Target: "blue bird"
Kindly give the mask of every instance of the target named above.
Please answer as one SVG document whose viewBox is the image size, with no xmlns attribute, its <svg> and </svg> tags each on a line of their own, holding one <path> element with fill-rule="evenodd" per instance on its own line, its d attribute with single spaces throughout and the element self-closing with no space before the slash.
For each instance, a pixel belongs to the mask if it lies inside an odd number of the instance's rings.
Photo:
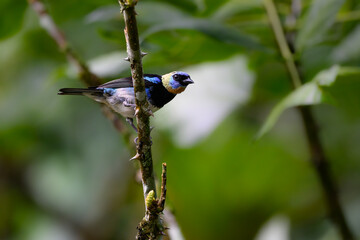
<svg viewBox="0 0 360 240">
<path fill-rule="evenodd" d="M 110 81 L 96 87 L 82 88 L 63 88 L 59 90 L 58 95 L 83 95 L 91 98 L 98 102 L 103 103 L 110 107 L 111 109 L 125 117 L 132 127 L 137 131 L 137 129 L 133 123 L 133 119 L 135 115 L 135 100 L 133 84 L 131 77 L 127 77 Z M 150 104 L 151 113 L 157 111 L 170 101 L 178 94 L 184 91 L 188 85 L 194 83 L 193 81 L 187 73 L 179 71 L 175 71 L 161 76 L 154 74 L 144 74 L 145 85 L 147 97 Z"/>
</svg>

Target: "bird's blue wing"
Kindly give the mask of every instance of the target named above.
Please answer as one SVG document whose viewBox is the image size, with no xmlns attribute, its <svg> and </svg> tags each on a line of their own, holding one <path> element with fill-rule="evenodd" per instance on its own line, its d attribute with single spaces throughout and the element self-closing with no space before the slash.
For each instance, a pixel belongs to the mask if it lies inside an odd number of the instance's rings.
<svg viewBox="0 0 360 240">
<path fill-rule="evenodd" d="M 116 79 L 105 83 L 101 85 L 100 85 L 96 88 L 126 88 L 133 87 L 132 77 L 128 77 L 126 78 Z M 152 74 L 146 74 L 144 75 L 145 83 L 145 87 L 149 87 L 161 83 L 161 77 L 160 75 Z"/>
<path fill-rule="evenodd" d="M 145 84 L 146 87 L 148 87 L 156 85 L 161 83 L 162 81 L 162 77 L 160 75 L 152 74 L 144 74 Z"/>
</svg>

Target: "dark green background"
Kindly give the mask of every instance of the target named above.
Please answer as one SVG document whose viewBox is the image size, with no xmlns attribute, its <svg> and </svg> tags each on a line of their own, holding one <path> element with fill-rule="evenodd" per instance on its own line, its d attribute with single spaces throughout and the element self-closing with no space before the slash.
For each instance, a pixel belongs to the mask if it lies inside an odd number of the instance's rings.
<svg viewBox="0 0 360 240">
<path fill-rule="evenodd" d="M 155 116 L 153 136 L 153 155 L 156 175 L 159 176 L 162 161 L 168 164 L 168 208 L 172 209 L 186 239 L 271 239 L 258 237 L 267 226 L 278 227 L 290 240 L 339 239 L 336 231 L 329 219 L 319 182 L 311 164 L 301 120 L 294 109 L 285 111 L 273 129 L 257 142 L 253 139 L 273 107 L 292 91 L 290 82 L 261 1 L 231 0 L 227 1 L 203 0 L 196 1 L 184 0 L 162 1 L 140 0 L 137 7 L 139 28 L 143 51 L 150 53 L 144 59 L 144 72 L 162 74 L 175 70 L 183 70 L 198 76 L 184 94 L 178 97 Z M 98 105 L 86 98 L 56 96 L 58 88 L 82 86 L 74 71 L 56 45 L 39 24 L 38 17 L 25 1 L 1 0 L 0 8 L 0 239 L 134 239 L 137 224 L 143 216 L 142 186 L 136 182 L 136 164 L 128 161 L 131 156 L 122 138 L 102 114 Z M 285 0 L 275 2 L 285 28 L 298 30 L 298 54 L 294 57 L 299 61 L 305 81 L 309 81 L 320 71 L 335 65 L 360 67 L 360 5 L 358 1 L 326 0 L 303 1 L 303 11 L 296 26 L 289 26 L 287 19 L 291 3 Z M 320 134 L 332 167 L 347 218 L 353 230 L 360 236 L 360 142 L 359 75 L 340 76 L 334 85 L 327 90 L 335 100 L 335 105 L 318 105 L 313 108 L 320 130 Z M 123 20 L 116 0 L 61 1 L 47 0 L 45 4 L 55 21 L 64 32 L 71 46 L 82 59 L 101 72 L 105 80 L 130 75 L 128 63 L 121 60 L 125 55 L 126 48 L 123 33 Z M 204 126 L 213 118 L 205 109 L 213 109 L 215 115 L 219 110 L 213 101 L 231 106 L 205 134 L 193 141 L 179 140 L 182 130 L 188 129 L 197 116 L 203 115 Z M 245 78 L 249 84 L 245 94 L 238 90 Z M 188 115 L 176 121 L 172 114 L 178 111 Z M 92 61 L 116 53 L 112 59 Z M 239 101 L 236 91 L 247 97 Z M 206 92 L 208 100 L 197 92 Z M 115 67 L 109 70 L 115 60 Z"/>
</svg>

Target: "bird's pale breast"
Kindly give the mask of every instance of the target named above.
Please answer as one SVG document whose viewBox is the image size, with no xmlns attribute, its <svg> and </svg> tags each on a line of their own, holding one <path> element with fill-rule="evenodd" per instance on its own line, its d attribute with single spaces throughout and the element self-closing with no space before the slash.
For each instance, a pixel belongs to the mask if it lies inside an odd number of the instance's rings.
<svg viewBox="0 0 360 240">
<path fill-rule="evenodd" d="M 117 91 L 112 95 L 110 96 L 105 99 L 105 103 L 109 106 L 116 112 L 120 114 L 125 117 L 132 118 L 134 117 L 135 113 L 135 101 L 134 92 L 133 88 L 120 88 L 115 90 Z M 151 111 L 154 112 L 158 110 L 159 109 L 154 106 L 150 105 Z"/>
</svg>

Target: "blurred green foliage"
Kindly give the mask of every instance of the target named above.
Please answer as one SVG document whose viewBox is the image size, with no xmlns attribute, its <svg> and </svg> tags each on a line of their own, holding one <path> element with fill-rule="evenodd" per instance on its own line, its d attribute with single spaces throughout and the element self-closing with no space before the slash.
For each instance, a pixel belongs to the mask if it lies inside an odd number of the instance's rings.
<svg viewBox="0 0 360 240">
<path fill-rule="evenodd" d="M 143 60 L 145 72 L 162 74 L 174 70 L 187 70 L 197 76 L 194 85 L 162 110 L 169 119 L 187 99 L 203 105 L 195 110 L 200 113 L 213 107 L 214 114 L 220 111 L 196 92 L 196 88 L 212 94 L 206 96 L 230 106 L 203 136 L 188 144 L 178 143 L 175 128 L 185 128 L 193 124 L 192 103 L 186 105 L 187 117 L 171 126 L 160 126 L 155 116 L 153 136 L 153 153 L 156 175 L 160 176 L 161 162 L 168 163 L 168 207 L 172 209 L 186 239 L 271 239 L 258 237 L 267 221 L 278 215 L 284 216 L 290 224 L 280 226 L 290 239 L 340 239 L 326 215 L 326 208 L 317 178 L 308 160 L 309 156 L 301 121 L 295 111 L 287 110 L 278 118 L 274 127 L 259 141 L 252 141 L 275 105 L 292 92 L 288 75 L 278 50 L 261 1 L 231 0 L 167 1 L 140 0 L 137 7 L 142 50 L 149 53 Z M 143 203 L 141 186 L 136 182 L 136 164 L 128 161 L 131 155 L 122 139 L 102 114 L 98 105 L 85 98 L 56 96 L 58 88 L 82 86 L 74 71 L 54 42 L 41 27 L 37 16 L 25 1 L 4 0 L 0 4 L 0 53 L 0 239 L 134 239 L 137 224 L 143 216 Z M 275 1 L 285 30 L 298 32 L 296 44 L 299 51 L 296 57 L 306 82 L 330 96 L 334 105 L 314 105 L 314 113 L 319 122 L 322 138 L 340 189 L 341 200 L 352 228 L 359 237 L 360 196 L 358 192 L 360 180 L 360 151 L 358 145 L 360 141 L 359 74 L 355 71 L 338 76 L 331 86 L 319 86 L 318 74 L 338 64 L 340 69 L 355 69 L 360 67 L 360 5 L 359 1 L 327 0 L 302 0 L 302 12 L 295 26 L 288 23 L 291 1 Z M 114 53 L 125 53 L 126 49 L 123 33 L 123 22 L 117 2 L 108 0 L 68 1 L 46 0 L 45 4 L 75 51 L 87 62 L 102 58 L 102 77 L 107 80 L 117 77 L 129 76 L 129 65 L 120 59 L 122 65 L 110 73 L 105 71 L 114 61 L 106 57 Z M 253 76 L 245 99 L 234 104 L 232 97 L 220 98 L 212 89 L 225 92 L 227 88 L 239 90 L 231 82 L 239 82 L 249 75 Z M 219 67 L 242 55 L 248 67 L 233 75 Z M 210 80 L 204 70 L 210 63 L 220 65 Z M 203 117 L 203 125 L 207 127 L 215 115 Z M 323 103 L 318 98 L 306 104 Z M 304 91 L 300 97 L 306 97 L 309 92 Z M 300 104 L 292 102 L 285 107 Z"/>
</svg>

